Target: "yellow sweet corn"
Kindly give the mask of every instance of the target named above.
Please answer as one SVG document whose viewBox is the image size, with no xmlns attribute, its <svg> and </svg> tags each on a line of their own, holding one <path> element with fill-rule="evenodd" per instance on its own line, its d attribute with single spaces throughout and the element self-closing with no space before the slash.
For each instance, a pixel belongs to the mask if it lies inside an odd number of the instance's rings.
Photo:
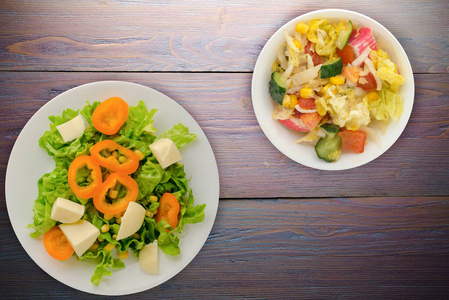
<svg viewBox="0 0 449 300">
<path fill-rule="evenodd" d="M 370 102 L 374 102 L 378 100 L 378 92 L 374 91 L 371 92 L 367 94 L 368 99 Z"/>
<path fill-rule="evenodd" d="M 294 40 L 293 42 L 295 46 L 299 49 L 303 48 L 302 47 L 301 43 L 297 40 Z"/>
<path fill-rule="evenodd" d="M 309 26 L 305 24 L 300 22 L 299 24 L 298 22 L 295 28 L 295 31 L 299 33 L 306 34 L 308 30 Z"/>
<path fill-rule="evenodd" d="M 290 107 L 290 96 L 286 94 L 285 94 L 283 98 L 282 105 L 284 107 Z"/>
<path fill-rule="evenodd" d="M 315 95 L 314 90 L 310 88 L 302 88 L 300 91 L 300 96 L 303 98 L 313 98 Z"/>
<path fill-rule="evenodd" d="M 345 78 L 344 76 L 340 74 L 340 75 L 335 76 L 330 78 L 330 82 L 335 85 L 341 85 L 345 83 Z"/>
<path fill-rule="evenodd" d="M 298 99 L 296 95 L 294 94 L 288 96 L 290 96 L 290 108 L 294 109 L 295 107 L 298 103 Z"/>
</svg>

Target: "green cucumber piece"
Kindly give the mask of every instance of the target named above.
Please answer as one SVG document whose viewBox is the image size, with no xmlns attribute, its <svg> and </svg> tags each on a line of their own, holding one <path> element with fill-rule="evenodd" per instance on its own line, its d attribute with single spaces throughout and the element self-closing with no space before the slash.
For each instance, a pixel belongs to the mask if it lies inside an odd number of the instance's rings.
<svg viewBox="0 0 449 300">
<path fill-rule="evenodd" d="M 285 94 L 286 90 L 286 78 L 285 78 L 278 72 L 273 72 L 271 75 L 271 79 L 269 83 L 269 91 L 274 101 L 281 105 L 282 105 L 283 98 Z"/>
<path fill-rule="evenodd" d="M 328 136 L 325 137 L 320 139 L 316 145 L 315 148 L 316 153 L 319 158 L 324 160 L 328 162 L 333 162 L 339 159 L 341 152 L 342 138 L 337 134 L 332 137 L 332 138 Z"/>
<path fill-rule="evenodd" d="M 326 123 L 325 123 L 320 126 L 320 127 L 325 130 L 328 137 L 332 138 L 340 131 L 340 127 L 334 124 Z"/>
<path fill-rule="evenodd" d="M 338 38 L 336 42 L 336 47 L 341 50 L 346 46 L 348 42 L 350 37 L 353 30 L 353 25 L 351 21 L 350 21 L 346 24 L 345 28 L 340 31 Z"/>
<path fill-rule="evenodd" d="M 321 79 L 324 79 L 336 76 L 337 75 L 341 74 L 342 69 L 343 65 L 341 57 L 336 58 L 328 61 L 322 64 L 321 68 L 320 69 L 320 75 Z"/>
</svg>

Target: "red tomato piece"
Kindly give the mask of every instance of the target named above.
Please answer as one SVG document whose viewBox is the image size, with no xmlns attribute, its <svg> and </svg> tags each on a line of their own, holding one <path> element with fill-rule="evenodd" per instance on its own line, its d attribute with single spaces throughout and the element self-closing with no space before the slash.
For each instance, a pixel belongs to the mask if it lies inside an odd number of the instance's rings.
<svg viewBox="0 0 449 300">
<path fill-rule="evenodd" d="M 307 54 L 311 55 L 314 65 L 315 66 L 316 66 L 323 63 L 321 56 L 317 53 L 310 50 L 311 44 L 311 43 L 309 40 L 308 42 L 304 49 Z"/>
<path fill-rule="evenodd" d="M 353 48 L 348 44 L 342 49 L 344 50 L 341 50 L 337 48 L 337 55 L 342 58 L 342 62 L 345 66 L 346 65 L 353 62 L 355 58 L 355 56 Z"/>
<path fill-rule="evenodd" d="M 314 98 L 300 98 L 302 97 L 298 98 L 298 105 L 303 109 L 316 109 L 315 100 Z"/>
<path fill-rule="evenodd" d="M 377 84 L 375 79 L 372 73 L 368 73 L 368 75 L 364 76 L 360 76 L 357 86 L 361 88 L 366 91 L 375 91 L 377 88 Z"/>
<path fill-rule="evenodd" d="M 366 132 L 358 130 L 357 131 L 353 131 L 344 129 L 345 130 L 338 132 L 339 136 L 341 136 L 342 140 L 342 145 L 341 150 L 347 150 L 352 151 L 356 153 L 362 153 L 364 152 L 364 148 L 367 137 L 367 136 Z"/>
</svg>

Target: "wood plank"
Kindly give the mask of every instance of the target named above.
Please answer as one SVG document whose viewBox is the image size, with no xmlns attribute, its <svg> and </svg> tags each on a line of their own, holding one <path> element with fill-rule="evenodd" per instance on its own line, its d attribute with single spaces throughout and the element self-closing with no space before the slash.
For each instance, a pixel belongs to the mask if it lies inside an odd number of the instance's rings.
<svg viewBox="0 0 449 300">
<path fill-rule="evenodd" d="M 103 80 L 125 80 L 149 86 L 164 93 L 182 105 L 197 121 L 206 133 L 217 159 L 220 177 L 220 198 L 242 198 L 309 197 L 416 196 L 449 195 L 449 161 L 449 104 L 447 96 L 449 92 L 449 75 L 417 75 L 415 104 L 409 123 L 399 140 L 383 155 L 367 165 L 350 170 L 329 172 L 311 169 L 295 163 L 282 154 L 270 143 L 261 130 L 254 115 L 249 88 L 252 74 L 212 74 L 176 73 L 160 74 L 78 73 L 0 72 L 0 103 L 0 136 L 0 171 L 5 172 L 8 158 L 14 142 L 26 122 L 42 105 L 63 91 L 85 83 Z M 4 188 L 4 181 L 0 181 L 0 190 Z"/>
<path fill-rule="evenodd" d="M 0 70 L 104 71 L 208 71 L 251 72 L 261 49 L 272 34 L 285 23 L 297 16 L 321 8 L 312 0 L 301 1 L 301 5 L 288 0 L 223 2 L 218 0 L 208 1 L 170 1 L 169 5 L 164 1 L 141 2 L 137 1 L 78 1 L 74 5 L 72 1 L 1 1 L 0 6 Z M 351 9 L 370 16 L 385 26 L 396 36 L 407 52 L 415 73 L 447 73 L 449 64 L 447 41 L 441 35 L 449 26 L 449 20 L 446 15 L 448 8 L 447 2 L 436 0 L 428 1 L 412 0 L 405 3 L 385 1 L 380 2 L 349 1 L 345 2 L 330 0 L 325 7 Z M 397 12 L 392 19 L 390 11 Z"/>
<path fill-rule="evenodd" d="M 134 295 L 131 299 L 146 299 L 153 297 L 218 299 L 223 298 L 279 298 L 283 299 L 312 298 L 348 297 L 355 298 L 416 298 L 441 298 L 449 294 L 447 279 L 449 275 L 449 197 L 413 197 L 301 199 L 263 199 L 221 200 L 215 225 L 206 243 L 198 255 L 183 271 L 167 282 L 151 290 Z M 3 211 L 0 215 L 0 260 L 0 284 L 3 298 L 39 296 L 51 299 L 82 296 L 86 294 L 71 289 L 56 281 L 41 270 L 27 255 L 14 236 L 6 215 Z"/>
</svg>

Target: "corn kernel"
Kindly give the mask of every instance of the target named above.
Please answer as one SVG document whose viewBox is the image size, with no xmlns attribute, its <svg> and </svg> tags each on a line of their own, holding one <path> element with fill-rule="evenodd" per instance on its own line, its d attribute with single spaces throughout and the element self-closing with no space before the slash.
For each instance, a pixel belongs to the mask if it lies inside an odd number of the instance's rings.
<svg viewBox="0 0 449 300">
<path fill-rule="evenodd" d="M 303 48 L 302 47 L 301 43 L 297 40 L 294 40 L 293 42 L 295 46 L 299 49 Z"/>
<path fill-rule="evenodd" d="M 113 251 L 111 250 L 115 248 L 115 245 L 110 243 L 108 243 L 104 248 L 105 251 Z"/>
<path fill-rule="evenodd" d="M 290 107 L 290 96 L 286 94 L 285 94 L 283 98 L 282 105 L 284 107 Z"/>
<path fill-rule="evenodd" d="M 296 24 L 295 31 L 299 33 L 306 34 L 309 28 L 308 25 L 305 24 L 300 22 Z"/>
<path fill-rule="evenodd" d="M 127 251 L 123 252 L 118 252 L 117 256 L 118 256 L 119 259 L 127 259 L 129 256 L 129 252 Z"/>
<path fill-rule="evenodd" d="M 119 218 L 116 217 L 115 222 L 117 224 L 121 224 L 121 217 Z"/>
<path fill-rule="evenodd" d="M 118 191 L 116 190 L 110 189 L 108 193 L 108 196 L 113 199 L 115 199 L 118 195 Z"/>
<path fill-rule="evenodd" d="M 112 219 L 113 217 L 113 215 L 104 214 L 103 218 L 105 218 L 103 219 L 107 221 Z"/>
<path fill-rule="evenodd" d="M 369 101 L 372 102 L 377 101 L 379 96 L 378 97 L 378 92 L 374 91 L 373 91 L 369 93 L 368 94 L 367 96 Z"/>
<path fill-rule="evenodd" d="M 103 242 L 105 240 L 103 238 L 99 237 L 96 239 L 100 242 Z"/>
<path fill-rule="evenodd" d="M 158 197 L 154 195 L 150 195 L 149 197 L 149 201 L 153 202 L 157 202 L 158 201 Z"/>
<path fill-rule="evenodd" d="M 118 159 L 119 162 L 121 163 L 125 163 L 127 160 L 128 159 L 124 156 L 120 156 Z"/>
<path fill-rule="evenodd" d="M 296 95 L 294 94 L 289 95 L 290 97 L 290 105 L 289 107 L 293 109 L 295 108 L 295 107 L 298 103 L 298 99 Z"/>
<path fill-rule="evenodd" d="M 152 218 L 154 214 L 153 213 L 152 211 L 148 210 L 147 209 L 145 216 L 146 214 L 146 217 Z"/>
<path fill-rule="evenodd" d="M 314 90 L 310 88 L 302 88 L 300 91 L 300 96 L 303 98 L 313 98 L 315 95 Z"/>
<path fill-rule="evenodd" d="M 341 85 L 345 83 L 345 77 L 342 75 L 338 75 L 330 78 L 330 82 L 335 85 Z"/>
<path fill-rule="evenodd" d="M 110 228 L 108 224 L 104 224 L 101 228 L 102 229 L 100 229 L 102 233 L 104 233 L 108 232 Z"/>
<path fill-rule="evenodd" d="M 92 244 L 88 250 L 91 252 L 95 252 L 99 247 L 99 244 L 96 242 Z"/>
<path fill-rule="evenodd" d="M 132 237 L 136 239 L 140 239 L 140 235 L 137 233 L 135 233 L 131 235 Z"/>
<path fill-rule="evenodd" d="M 275 72 L 277 71 L 278 67 L 278 63 L 276 62 L 274 62 L 272 66 L 272 71 Z"/>
<path fill-rule="evenodd" d="M 114 239 L 116 239 L 118 235 L 117 234 L 113 234 L 112 237 Z"/>
<path fill-rule="evenodd" d="M 144 159 L 145 157 L 143 153 L 139 150 L 135 149 L 137 150 L 134 151 L 137 156 L 139 160 L 139 161 Z"/>
</svg>

